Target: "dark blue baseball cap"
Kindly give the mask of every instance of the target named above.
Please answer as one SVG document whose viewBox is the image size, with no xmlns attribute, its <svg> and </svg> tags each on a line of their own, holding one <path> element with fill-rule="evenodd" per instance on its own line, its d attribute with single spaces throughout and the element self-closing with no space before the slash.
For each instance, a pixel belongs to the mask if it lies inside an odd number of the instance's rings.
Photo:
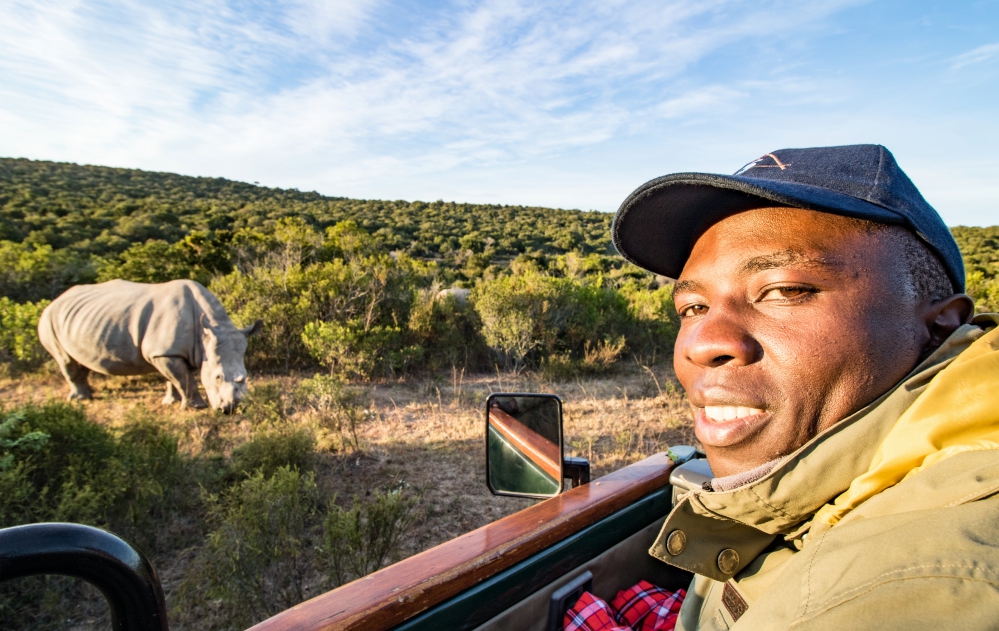
<svg viewBox="0 0 999 631">
<path fill-rule="evenodd" d="M 965 274 L 961 254 L 950 231 L 934 208 L 929 205 L 886 148 L 879 145 L 850 145 L 844 146 L 776 150 L 748 163 L 734 175 L 698 173 L 677 173 L 657 178 L 639 187 L 623 202 L 614 219 L 612 231 L 614 245 L 626 259 L 647 270 L 674 279 L 679 276 L 697 238 L 714 223 L 735 213 L 767 206 L 782 206 L 800 208 L 906 227 L 921 238 L 938 257 L 949 275 L 956 292 L 964 292 Z"/>
</svg>

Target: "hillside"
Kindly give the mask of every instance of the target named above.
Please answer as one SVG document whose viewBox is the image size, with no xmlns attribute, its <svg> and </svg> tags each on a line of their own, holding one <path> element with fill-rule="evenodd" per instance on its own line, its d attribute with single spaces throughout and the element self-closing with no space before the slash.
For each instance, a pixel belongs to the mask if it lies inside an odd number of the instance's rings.
<svg viewBox="0 0 999 631">
<path fill-rule="evenodd" d="M 283 370 L 318 366 L 351 379 L 452 368 L 488 369 L 497 362 L 509 367 L 539 366 L 553 376 L 602 371 L 629 357 L 655 363 L 668 357 L 677 325 L 670 289 L 616 255 L 609 239 L 612 214 L 532 207 L 349 199 L 258 186 L 222 179 L 18 159 L 0 159 L 0 362 L 22 370 L 38 365 L 48 357 L 37 345 L 34 327 L 43 305 L 71 285 L 120 278 L 146 283 L 189 277 L 204 283 L 220 298 L 234 320 L 245 325 L 261 318 L 266 324 L 263 335 L 252 339 L 248 356 L 253 367 Z M 999 309 L 999 227 L 981 228 L 953 228 L 968 265 L 968 289 L 982 311 Z M 438 299 L 442 287 L 472 288 L 472 311 Z"/>
<path fill-rule="evenodd" d="M 293 190 L 274 189 L 217 178 L 192 177 L 136 170 L 6 158 L 0 160 L 0 240 L 64 250 L 74 269 L 70 282 L 84 281 L 97 259 L 115 259 L 130 247 L 152 239 L 175 243 L 195 234 L 200 242 L 225 246 L 235 233 L 246 229 L 267 231 L 278 219 L 296 216 L 320 230 L 344 220 L 354 220 L 360 227 L 376 236 L 385 249 L 404 252 L 416 258 L 440 260 L 446 267 L 464 267 L 472 254 L 479 272 L 494 260 L 504 261 L 521 254 L 556 254 L 571 251 L 614 254 L 609 238 L 610 214 L 534 207 L 346 199 Z M 65 283 L 55 279 L 38 295 L 16 296 L 25 299 L 51 298 Z M 9 284 L 2 292 L 11 295 Z"/>
<path fill-rule="evenodd" d="M 438 261 L 445 268 L 465 271 L 457 275 L 471 281 L 492 264 L 504 264 L 518 255 L 543 256 L 575 251 L 585 254 L 615 254 L 608 235 L 612 214 L 536 207 L 347 199 L 294 190 L 275 189 L 218 178 L 194 177 L 138 170 L 0 157 L 0 240 L 36 247 L 47 245 L 63 256 L 49 263 L 48 277 L 29 291 L 18 291 L 18 279 L 8 277 L 0 293 L 18 300 L 51 298 L 68 284 L 93 280 L 101 264 L 117 261 L 129 248 L 156 239 L 171 245 L 189 238 L 201 252 L 206 273 L 229 272 L 233 262 L 219 252 L 232 249 L 230 239 L 241 230 L 268 231 L 282 218 L 296 217 L 321 230 L 345 220 L 353 220 L 388 250 L 404 252 L 415 258 Z M 999 276 L 999 225 L 987 228 L 959 227 L 953 229 L 971 272 L 980 271 L 986 280 Z M 620 267 L 619 258 L 607 263 Z"/>
</svg>

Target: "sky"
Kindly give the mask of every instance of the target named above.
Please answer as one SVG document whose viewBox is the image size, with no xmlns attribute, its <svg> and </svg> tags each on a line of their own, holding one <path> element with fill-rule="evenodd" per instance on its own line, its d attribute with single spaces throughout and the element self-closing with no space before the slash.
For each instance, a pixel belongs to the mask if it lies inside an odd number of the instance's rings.
<svg viewBox="0 0 999 631">
<path fill-rule="evenodd" d="M 504 1 L 278 0 L 0 0 L 0 156 L 106 165 L 231 179 L 347 197 L 530 205 L 614 211 L 631 191 L 651 178 L 677 171 L 733 173 L 752 159 L 779 148 L 866 143 L 884 143 L 949 225 L 999 225 L 999 1 L 691 0 Z"/>
</svg>

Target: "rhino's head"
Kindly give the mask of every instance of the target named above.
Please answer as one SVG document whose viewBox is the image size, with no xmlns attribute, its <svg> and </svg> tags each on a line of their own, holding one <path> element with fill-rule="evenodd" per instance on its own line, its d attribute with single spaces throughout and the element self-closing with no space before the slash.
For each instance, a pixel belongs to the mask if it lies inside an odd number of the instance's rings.
<svg viewBox="0 0 999 631">
<path fill-rule="evenodd" d="M 262 320 L 257 320 L 254 324 L 243 329 L 214 327 L 206 320 L 202 320 L 202 341 L 204 356 L 201 368 L 201 380 L 212 408 L 231 414 L 247 393 L 247 373 L 244 363 L 244 356 L 247 346 L 247 338 L 262 329 Z"/>
</svg>

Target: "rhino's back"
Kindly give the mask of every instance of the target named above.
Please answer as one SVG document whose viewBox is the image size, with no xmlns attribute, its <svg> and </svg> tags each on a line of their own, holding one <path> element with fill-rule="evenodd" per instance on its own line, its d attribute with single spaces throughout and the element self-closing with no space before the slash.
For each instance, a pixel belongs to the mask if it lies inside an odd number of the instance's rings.
<svg viewBox="0 0 999 631">
<path fill-rule="evenodd" d="M 99 284 L 75 286 L 63 293 L 46 309 L 52 334 L 61 347 L 78 362 L 95 371 L 107 374 L 131 374 L 154 371 L 148 360 L 159 356 L 180 356 L 192 361 L 195 353 L 195 326 L 200 310 L 197 294 L 206 290 L 194 281 L 172 281 L 160 284 L 145 284 L 119 280 Z"/>
</svg>

